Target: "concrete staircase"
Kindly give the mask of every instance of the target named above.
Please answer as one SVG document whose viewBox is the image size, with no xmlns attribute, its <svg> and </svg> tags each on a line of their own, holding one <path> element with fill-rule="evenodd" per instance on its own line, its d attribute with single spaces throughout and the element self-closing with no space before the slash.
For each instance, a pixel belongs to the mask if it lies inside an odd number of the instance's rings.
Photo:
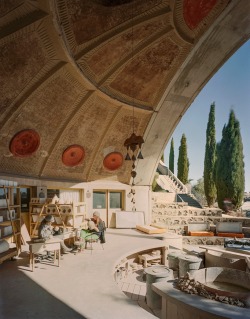
<svg viewBox="0 0 250 319">
<path fill-rule="evenodd" d="M 196 200 L 192 194 L 177 194 L 177 202 L 185 202 L 189 205 L 187 206 L 198 208 L 202 208 L 201 204 Z"/>
<path fill-rule="evenodd" d="M 160 189 L 164 190 L 168 192 L 172 192 L 176 194 L 176 201 L 179 202 L 184 202 L 188 204 L 188 206 L 190 206 L 198 208 L 202 208 L 201 204 L 196 199 L 193 194 L 189 193 L 187 188 L 166 166 L 161 160 L 158 166 L 157 171 L 159 175 L 156 181 Z"/>
</svg>

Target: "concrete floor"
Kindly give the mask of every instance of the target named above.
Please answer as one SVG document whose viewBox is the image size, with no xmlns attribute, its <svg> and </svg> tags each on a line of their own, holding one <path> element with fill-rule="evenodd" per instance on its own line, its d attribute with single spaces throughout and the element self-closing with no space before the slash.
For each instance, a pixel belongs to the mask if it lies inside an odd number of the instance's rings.
<svg viewBox="0 0 250 319">
<path fill-rule="evenodd" d="M 29 266 L 29 255 L 27 251 L 22 252 L 16 261 L 6 261 L 0 265 L 0 319 L 60 319 L 64 318 L 71 319 L 101 319 L 156 318 L 154 315 L 140 307 L 137 302 L 127 297 L 121 290 L 114 279 L 115 267 L 121 259 L 133 253 L 146 249 L 164 246 L 164 242 L 151 235 L 144 234 L 134 229 L 108 229 L 106 233 L 106 243 L 103 250 L 99 243 L 93 245 L 94 250 L 85 250 L 81 253 L 64 255 L 59 268 L 53 265 L 36 263 L 34 273 Z"/>
</svg>

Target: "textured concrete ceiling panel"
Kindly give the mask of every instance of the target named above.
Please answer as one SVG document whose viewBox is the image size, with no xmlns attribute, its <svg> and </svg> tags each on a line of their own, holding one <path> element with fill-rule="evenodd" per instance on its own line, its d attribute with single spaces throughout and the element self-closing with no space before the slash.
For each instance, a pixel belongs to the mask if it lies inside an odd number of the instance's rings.
<svg viewBox="0 0 250 319">
<path fill-rule="evenodd" d="M 106 101 L 91 94 L 79 107 L 72 118 L 65 126 L 65 128 L 53 150 L 53 152 L 47 162 L 42 174 L 45 176 L 53 176 L 57 178 L 67 177 L 68 179 L 75 180 L 85 181 L 89 179 L 89 172 L 95 160 L 95 155 L 99 148 L 102 140 L 109 130 L 109 126 L 115 114 L 119 111 L 119 107 L 115 106 L 111 107 Z M 72 144 L 77 144 L 83 146 L 85 153 L 85 158 L 81 165 L 71 168 L 66 167 L 61 161 L 62 154 L 65 149 Z M 97 165 L 102 167 L 102 163 L 98 162 Z M 117 139 L 114 145 L 116 148 Z M 57 170 L 54 169 L 57 164 Z"/>
<path fill-rule="evenodd" d="M 131 166 L 132 165 L 131 161 L 124 161 L 123 164 L 117 171 L 113 172 L 108 171 L 102 164 L 105 157 L 108 153 L 113 152 L 119 152 L 125 156 L 126 150 L 124 146 L 124 141 L 132 134 L 134 125 L 136 135 L 143 135 L 150 119 L 151 115 L 149 112 L 144 112 L 139 110 L 135 110 L 133 112 L 132 108 L 127 108 L 123 107 L 117 114 L 114 118 L 112 122 L 109 126 L 101 144 L 99 146 L 94 159 L 93 164 L 90 171 L 89 180 L 93 180 L 110 177 L 114 174 L 118 180 L 127 184 L 128 176 L 130 176 Z"/>
<path fill-rule="evenodd" d="M 166 144 L 178 122 L 202 88 L 219 68 L 250 36 L 250 1 L 242 0 L 235 1 L 223 0 L 83 0 L 0 0 L 0 173 L 46 179 L 74 181 L 91 181 L 99 179 L 110 179 L 130 183 L 131 162 L 122 160 L 126 152 L 124 141 L 134 132 L 138 135 L 142 135 L 145 141 L 142 148 L 144 159 L 136 163 L 137 176 L 136 183 L 140 185 L 149 185 L 152 181 L 156 167 Z M 12 138 L 24 130 L 32 130 L 40 142 L 37 150 L 28 154 L 33 145 L 28 138 L 18 141 L 17 145 L 30 156 L 20 157 L 10 145 Z"/>
<path fill-rule="evenodd" d="M 195 0 L 197 1 L 189 0 L 178 0 L 174 2 L 173 20 L 176 28 L 177 29 L 181 37 L 193 42 L 195 40 L 197 41 L 200 36 L 204 33 L 213 22 L 223 11 L 228 4 L 230 0 Z"/>
<path fill-rule="evenodd" d="M 2 17 L 9 13 L 11 11 L 12 11 L 18 7 L 26 1 L 22 0 L 5 0 L 0 2 L 0 17 Z"/>
<path fill-rule="evenodd" d="M 61 15 L 66 14 L 69 18 L 70 23 L 75 40 L 77 45 L 80 45 L 100 36 L 125 22 L 129 20 L 134 16 L 153 10 L 157 7 L 167 3 L 169 1 L 159 0 L 151 0 L 143 1 L 145 0 L 133 1 L 99 1 L 87 0 L 83 1 L 73 0 L 66 0 L 64 1 L 58 1 L 58 10 Z"/>
<path fill-rule="evenodd" d="M 31 33 L 25 32 L 21 32 L 23 33 L 9 38 L 4 41 L 0 41 L 0 71 L 1 75 L 0 80 L 0 100 L 1 116 L 7 107 L 9 107 L 11 103 L 29 83 L 45 65 L 48 60 L 41 40 L 36 32 Z"/>
<path fill-rule="evenodd" d="M 129 27 L 124 31 L 117 35 L 85 54 L 83 59 L 79 59 L 78 62 L 82 69 L 88 72 L 89 77 L 96 83 L 103 82 L 103 77 L 111 72 L 127 61 L 131 56 L 134 49 L 139 46 L 143 48 L 147 43 L 149 38 L 154 40 L 160 34 L 165 33 L 170 24 L 169 14 L 165 14 L 160 17 L 154 18 L 148 22 L 144 22 L 139 25 L 134 27 L 133 30 Z"/>
<path fill-rule="evenodd" d="M 187 53 L 189 45 L 183 43 L 183 48 L 180 44 L 175 42 L 173 37 L 174 31 L 170 35 L 163 37 L 155 42 L 150 46 L 131 60 L 131 61 L 117 76 L 110 85 L 111 88 L 120 92 L 124 95 L 134 98 L 136 103 L 146 105 L 153 108 L 158 103 L 160 98 L 171 80 L 173 75 L 176 71 L 176 70 L 182 62 Z M 154 90 L 157 86 L 158 90 Z M 169 54 L 166 56 L 166 51 Z"/>
<path fill-rule="evenodd" d="M 66 70 L 61 70 L 55 74 L 35 92 L 30 97 L 18 110 L 14 116 L 10 118 L 4 127 L 0 129 L 0 131 L 4 136 L 7 141 L 2 151 L 3 156 L 8 153 L 9 142 L 11 139 L 15 132 L 25 129 L 34 129 L 39 133 L 41 142 L 39 150 L 33 158 L 37 164 L 31 169 L 36 170 L 36 175 L 38 176 L 45 160 L 44 154 L 50 154 L 56 141 L 67 124 L 69 119 L 75 111 L 77 104 L 86 92 Z M 11 158 L 8 160 L 15 162 L 16 158 Z M 2 168 L 4 168 L 4 160 L 2 163 Z M 8 131 L 8 135 L 5 134 L 6 130 Z"/>
</svg>

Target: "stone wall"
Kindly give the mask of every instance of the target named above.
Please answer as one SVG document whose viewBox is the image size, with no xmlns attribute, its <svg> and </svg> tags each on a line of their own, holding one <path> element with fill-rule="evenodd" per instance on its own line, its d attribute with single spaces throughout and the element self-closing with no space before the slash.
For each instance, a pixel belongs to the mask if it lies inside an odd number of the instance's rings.
<svg viewBox="0 0 250 319">
<path fill-rule="evenodd" d="M 186 236 L 186 229 L 189 223 L 209 223 L 211 230 L 215 230 L 216 224 L 218 222 L 224 222 L 228 221 L 233 222 L 242 222 L 243 227 L 243 231 L 246 237 L 250 238 L 250 218 L 246 218 L 233 216 L 227 216 L 223 215 L 221 210 L 217 208 L 198 208 L 187 206 L 187 203 L 165 202 L 160 197 L 160 200 L 153 200 L 152 207 L 152 224 L 160 226 L 166 228 L 168 232 L 179 234 L 183 235 L 183 244 L 200 245 L 224 245 L 224 237 L 206 237 Z"/>
<path fill-rule="evenodd" d="M 165 203 L 162 201 L 154 202 L 152 208 L 152 223 L 157 224 L 163 226 L 167 228 L 169 232 L 180 234 L 184 235 L 184 227 L 188 225 L 188 223 L 195 222 L 208 222 L 212 224 L 216 221 L 221 221 L 222 217 L 222 212 L 218 209 L 203 208 L 203 209 L 189 207 L 186 203 Z"/>
</svg>

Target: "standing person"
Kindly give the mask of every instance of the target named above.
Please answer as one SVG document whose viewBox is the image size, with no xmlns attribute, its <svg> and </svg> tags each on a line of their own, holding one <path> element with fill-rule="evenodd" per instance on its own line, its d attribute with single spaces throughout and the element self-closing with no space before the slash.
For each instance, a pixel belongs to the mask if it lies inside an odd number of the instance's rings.
<svg viewBox="0 0 250 319">
<path fill-rule="evenodd" d="M 88 222 L 88 227 L 91 232 L 94 232 L 99 236 L 100 240 L 101 243 L 105 243 L 105 237 L 104 232 L 106 227 L 104 222 L 100 217 L 100 213 L 97 211 L 96 210 L 93 214 L 93 217 L 90 219 L 88 219 L 89 223 Z"/>
<path fill-rule="evenodd" d="M 38 232 L 38 237 L 47 241 L 48 241 L 53 238 L 56 238 L 56 240 L 60 241 L 61 251 L 64 255 L 72 250 L 66 246 L 63 239 L 59 238 L 57 237 L 59 236 L 54 236 L 55 232 L 53 227 L 52 224 L 54 221 L 54 217 L 51 215 L 47 215 L 42 221 L 39 227 Z"/>
</svg>

